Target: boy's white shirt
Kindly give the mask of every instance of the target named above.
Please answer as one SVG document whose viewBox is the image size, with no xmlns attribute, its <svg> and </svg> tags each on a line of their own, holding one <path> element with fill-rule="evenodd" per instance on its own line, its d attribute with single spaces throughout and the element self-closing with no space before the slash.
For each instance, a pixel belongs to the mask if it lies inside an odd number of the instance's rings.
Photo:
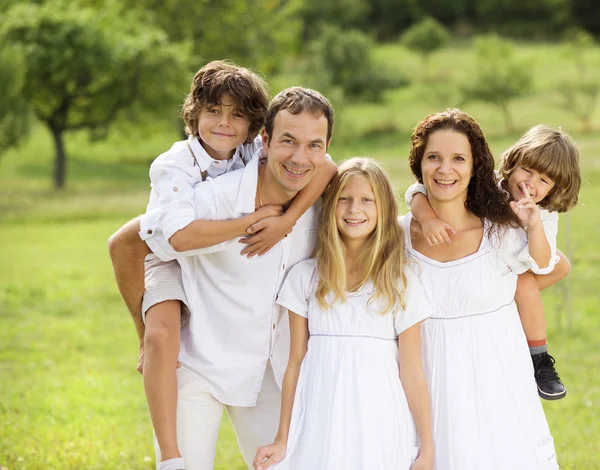
<svg viewBox="0 0 600 470">
<path fill-rule="evenodd" d="M 145 214 L 140 219 L 140 236 L 160 259 L 170 258 L 160 249 L 161 243 L 155 241 L 155 236 L 168 239 L 175 233 L 188 225 L 196 218 L 194 203 L 194 186 L 203 181 L 202 173 L 206 171 L 206 179 L 215 178 L 227 172 L 243 168 L 262 147 L 262 140 L 260 136 L 256 137 L 253 142 L 237 147 L 232 158 L 225 160 L 217 160 L 211 157 L 201 145 L 197 136 L 189 136 L 187 141 L 176 142 L 169 151 L 165 152 L 155 159 L 150 168 L 151 191 L 149 203 Z"/>
<path fill-rule="evenodd" d="M 551 249 L 551 256 L 549 264 L 546 268 L 540 268 L 537 263 L 530 255 L 527 246 L 519 255 L 519 260 L 524 262 L 531 266 L 533 271 L 539 274 L 547 274 L 551 272 L 560 259 L 557 255 L 558 212 L 554 211 L 549 211 L 540 207 L 540 220 L 544 229 L 546 237 Z M 412 199 L 417 193 L 421 193 L 427 196 L 427 191 L 425 185 L 418 183 L 413 183 L 407 190 L 405 194 L 405 201 L 409 210 Z"/>
</svg>

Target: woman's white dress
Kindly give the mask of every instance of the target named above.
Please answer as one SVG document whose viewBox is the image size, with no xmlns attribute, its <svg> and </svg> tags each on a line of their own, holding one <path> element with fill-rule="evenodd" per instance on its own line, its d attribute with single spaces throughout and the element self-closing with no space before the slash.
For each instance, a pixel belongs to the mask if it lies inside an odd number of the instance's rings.
<svg viewBox="0 0 600 470">
<path fill-rule="evenodd" d="M 428 316 L 431 310 L 425 299 L 420 281 L 411 269 L 407 269 L 408 285 L 404 311 L 382 315 L 377 312 L 377 301 L 366 305 L 373 292 L 373 284 L 368 284 L 358 291 L 347 294 L 347 303 L 338 302 L 325 312 L 320 308 L 314 296 L 318 280 L 315 259 L 296 264 L 288 275 L 278 295 L 278 303 L 293 312 L 307 318 L 310 335 L 307 352 L 302 364 L 297 386 L 291 421 L 286 459 L 272 468 L 280 470 L 408 470 L 418 453 L 415 428 L 399 376 L 398 347 L 397 338 L 400 333 Z"/>
<path fill-rule="evenodd" d="M 518 274 L 530 269 L 541 271 L 528 253 L 526 233 L 519 229 L 509 229 L 488 237 L 486 230 L 478 251 L 470 256 L 449 262 L 438 262 L 414 250 L 410 238 L 410 225 L 412 217 L 409 213 L 400 220 L 405 233 L 407 250 L 410 256 L 420 264 L 422 271 L 421 278 L 427 298 L 433 309 L 433 315 L 422 325 L 423 358 L 431 396 L 435 454 L 435 470 L 556 470 L 558 465 L 552 438 L 536 388 L 531 358 L 514 299 Z"/>
</svg>

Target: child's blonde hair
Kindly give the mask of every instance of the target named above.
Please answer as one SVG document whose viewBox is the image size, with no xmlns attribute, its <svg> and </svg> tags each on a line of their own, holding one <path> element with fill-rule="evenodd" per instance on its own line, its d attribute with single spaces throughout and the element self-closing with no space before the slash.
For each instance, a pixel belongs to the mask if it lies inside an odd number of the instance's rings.
<svg viewBox="0 0 600 470">
<path fill-rule="evenodd" d="M 249 136 L 255 136 L 263 125 L 269 102 L 269 89 L 264 79 L 252 71 L 226 60 L 219 60 L 210 62 L 198 70 L 194 77 L 189 93 L 184 101 L 181 112 L 186 134 L 191 135 L 198 135 L 198 122 L 201 111 L 215 105 L 220 104 L 221 97 L 225 94 L 231 95 L 237 111 L 241 113 L 249 120 L 250 124 L 248 132 Z"/>
<path fill-rule="evenodd" d="M 325 297 L 331 292 L 335 300 L 346 301 L 346 271 L 344 246 L 339 233 L 336 220 L 336 207 L 341 193 L 350 178 L 354 176 L 363 176 L 370 184 L 374 194 L 377 210 L 377 225 L 361 255 L 365 267 L 363 277 L 358 288 L 362 287 L 370 278 L 375 286 L 375 294 L 368 302 L 380 297 L 385 300 L 386 306 L 382 314 L 404 307 L 404 294 L 406 283 L 406 277 L 404 273 L 405 262 L 403 230 L 397 220 L 398 214 L 397 201 L 389 177 L 379 163 L 369 158 L 352 158 L 342 164 L 327 190 L 324 199 L 321 224 L 319 228 L 316 255 L 319 277 L 316 298 L 321 308 L 326 309 L 330 307 Z"/>
<path fill-rule="evenodd" d="M 544 174 L 554 181 L 555 185 L 546 197 L 539 202 L 540 206 L 550 211 L 566 212 L 577 204 L 581 183 L 579 160 L 579 152 L 572 138 L 560 129 L 555 129 L 542 125 L 536 125 L 528 131 L 511 147 L 504 152 L 499 170 L 503 189 L 508 189 L 508 181 L 517 166 L 528 168 Z"/>
</svg>

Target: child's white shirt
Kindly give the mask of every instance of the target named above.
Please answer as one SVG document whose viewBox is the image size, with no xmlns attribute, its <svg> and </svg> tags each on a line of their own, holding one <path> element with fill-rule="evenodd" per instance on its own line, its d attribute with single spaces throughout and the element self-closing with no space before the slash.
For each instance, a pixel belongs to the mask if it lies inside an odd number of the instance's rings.
<svg viewBox="0 0 600 470">
<path fill-rule="evenodd" d="M 256 137 L 253 142 L 239 146 L 235 150 L 233 157 L 227 160 L 217 160 L 211 157 L 202 146 L 197 136 L 189 136 L 188 140 L 176 142 L 170 149 L 155 159 L 150 168 L 151 191 L 149 203 L 145 214 L 140 219 L 140 237 L 147 243 L 151 250 L 161 258 L 159 245 L 153 239 L 160 234 L 160 238 L 168 239 L 175 233 L 188 225 L 197 218 L 194 203 L 194 186 L 206 179 L 215 178 L 227 172 L 243 168 L 262 147 L 262 140 L 260 136 Z"/>
<path fill-rule="evenodd" d="M 555 265 L 559 262 L 560 258 L 556 255 L 557 249 L 558 219 L 558 212 L 554 211 L 549 211 L 540 207 L 540 220 L 544 229 L 546 237 L 551 249 L 551 258 L 547 268 L 542 268 L 540 274 L 547 274 L 553 270 Z M 407 190 L 405 194 L 405 203 L 409 209 L 413 198 L 417 193 L 421 193 L 427 196 L 427 191 L 425 185 L 418 183 L 413 183 Z M 519 259 L 523 258 L 522 261 L 526 261 L 530 264 L 534 263 L 538 266 L 528 253 L 528 248 L 526 248 L 527 254 L 524 252 L 519 257 Z"/>
</svg>

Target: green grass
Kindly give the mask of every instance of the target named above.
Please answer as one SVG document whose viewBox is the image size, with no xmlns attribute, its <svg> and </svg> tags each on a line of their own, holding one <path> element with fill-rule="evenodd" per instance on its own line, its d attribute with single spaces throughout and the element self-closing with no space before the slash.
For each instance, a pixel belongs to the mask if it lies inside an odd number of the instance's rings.
<svg viewBox="0 0 600 470">
<path fill-rule="evenodd" d="M 106 238 L 128 219 L 144 210 L 148 194 L 147 172 L 150 161 L 179 138 L 165 122 L 143 127 L 124 126 L 106 141 L 90 143 L 84 134 L 71 135 L 67 140 L 69 159 L 68 189 L 58 193 L 51 190 L 52 144 L 47 131 L 36 126 L 31 139 L 20 148 L 6 152 L 0 159 L 0 455 L 0 465 L 13 470 L 54 469 L 153 469 L 151 430 L 140 377 L 135 370 L 137 355 L 134 330 L 116 289 L 106 249 Z M 561 126 L 574 135 L 580 148 L 585 181 L 580 198 L 582 205 L 561 220 L 559 247 L 571 257 L 573 270 L 567 280 L 544 293 L 551 348 L 569 392 L 565 400 L 544 404 L 562 469 L 600 469 L 600 422 L 597 418 L 600 404 L 600 353 L 598 349 L 600 322 L 597 288 L 600 284 L 599 213 L 592 202 L 600 197 L 600 137 L 596 134 L 578 134 L 578 122 L 554 106 L 551 80 L 565 72 L 553 45 L 528 45 L 518 51 L 536 63 L 536 88 L 533 94 L 512 104 L 518 132 L 505 136 L 499 112 L 479 102 L 463 107 L 481 122 L 496 156 L 519 137 L 521 131 L 539 122 Z M 427 100 L 420 85 L 389 92 L 383 104 L 349 104 L 338 107 L 339 120 L 330 152 L 338 161 L 354 155 L 370 155 L 382 160 L 401 192 L 411 181 L 407 163 L 408 138 L 413 125 L 438 107 Z M 244 469 L 229 422 L 224 417 L 215 469 Z M 437 64 L 458 75 L 467 74 L 472 66 L 468 50 L 459 46 L 433 57 Z M 379 47 L 376 53 L 403 72 L 415 75 L 420 62 L 396 46 Z M 570 290 L 571 306 L 562 308 L 567 286 Z M 278 77 L 276 86 L 285 87 L 289 78 Z M 594 122 L 598 127 L 600 116 L 597 111 Z"/>
</svg>

